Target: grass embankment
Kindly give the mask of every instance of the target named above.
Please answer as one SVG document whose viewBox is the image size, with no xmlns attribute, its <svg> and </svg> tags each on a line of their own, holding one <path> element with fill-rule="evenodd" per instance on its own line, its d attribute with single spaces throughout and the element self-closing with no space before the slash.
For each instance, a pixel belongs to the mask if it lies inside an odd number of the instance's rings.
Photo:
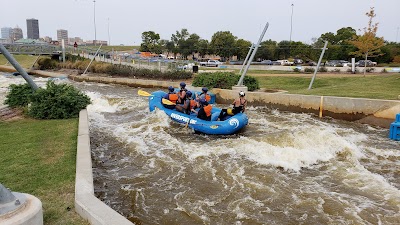
<svg viewBox="0 0 400 225">
<path fill-rule="evenodd" d="M 35 196 L 40 199 L 43 205 L 44 223 L 57 225 L 64 224 L 89 224 L 74 211 L 74 195 L 76 151 L 78 123 L 78 119 L 56 120 L 43 120 L 23 119 L 18 121 L 8 122 L 0 122 L 0 182 L 5 186 L 16 192 L 27 193 Z"/>
<path fill-rule="evenodd" d="M 13 55 L 13 56 L 18 63 L 24 68 L 30 68 L 35 61 L 38 56 L 28 55 Z M 3 65 L 7 64 L 8 66 L 12 66 L 4 56 L 4 55 L 1 54 L 0 57 L 0 65 Z"/>
<path fill-rule="evenodd" d="M 353 77 L 350 76 L 346 77 L 317 77 L 314 82 L 312 90 L 307 90 L 311 80 L 311 77 L 285 77 L 273 76 L 256 77 L 260 84 L 260 88 L 285 90 L 292 94 L 320 95 L 327 96 L 352 97 L 359 98 L 385 99 L 392 100 L 397 100 L 400 93 L 400 74 L 391 74 L 389 75 L 375 75 L 363 77 L 361 76 Z"/>
</svg>

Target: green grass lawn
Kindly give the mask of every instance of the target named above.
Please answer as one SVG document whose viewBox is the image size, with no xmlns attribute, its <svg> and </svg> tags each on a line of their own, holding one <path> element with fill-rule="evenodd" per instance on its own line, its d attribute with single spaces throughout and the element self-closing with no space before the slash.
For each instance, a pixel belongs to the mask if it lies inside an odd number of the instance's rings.
<svg viewBox="0 0 400 225">
<path fill-rule="evenodd" d="M 35 61 L 37 57 L 38 56 L 28 55 L 13 55 L 13 56 L 20 65 L 24 68 L 30 68 Z M 0 65 L 5 65 L 8 61 L 4 56 L 4 55 L 1 54 L 0 57 Z M 12 66 L 9 62 L 7 65 Z"/>
<path fill-rule="evenodd" d="M 260 83 L 260 88 L 285 90 L 293 94 L 319 95 L 328 96 L 350 97 L 363 98 L 382 99 L 397 100 L 400 93 L 400 74 L 391 74 L 387 75 L 383 75 L 360 77 L 317 77 L 314 82 L 312 90 L 307 90 L 312 78 L 298 77 L 255 77 Z"/>
<path fill-rule="evenodd" d="M 7 122 L 0 122 L 0 182 L 5 186 L 16 192 L 27 193 L 35 196 L 41 200 L 43 205 L 44 220 L 44 224 L 52 224 L 56 225 L 65 224 L 89 224 L 77 214 L 74 209 L 74 196 L 76 152 L 78 125 L 78 119 L 58 120 L 44 120 L 22 119 L 17 121 Z"/>
</svg>

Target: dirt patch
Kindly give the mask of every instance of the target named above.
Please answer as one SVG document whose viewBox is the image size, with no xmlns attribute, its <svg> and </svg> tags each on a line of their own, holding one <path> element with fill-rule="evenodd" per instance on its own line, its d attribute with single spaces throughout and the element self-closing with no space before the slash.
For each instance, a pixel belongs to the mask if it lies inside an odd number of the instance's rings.
<svg viewBox="0 0 400 225">
<path fill-rule="evenodd" d="M 23 115 L 22 110 L 18 109 L 14 109 L 7 107 L 0 109 L 0 121 L 11 121 L 21 119 L 23 118 Z"/>
</svg>

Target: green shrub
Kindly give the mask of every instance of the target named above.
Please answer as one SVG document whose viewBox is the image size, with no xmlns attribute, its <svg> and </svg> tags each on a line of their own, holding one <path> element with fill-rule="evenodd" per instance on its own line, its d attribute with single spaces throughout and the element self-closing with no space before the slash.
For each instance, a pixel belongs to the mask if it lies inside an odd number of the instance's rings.
<svg viewBox="0 0 400 225">
<path fill-rule="evenodd" d="M 384 73 L 388 73 L 389 72 L 385 69 L 384 69 L 380 72 Z"/>
<path fill-rule="evenodd" d="M 42 70 L 50 69 L 54 69 L 58 67 L 58 62 L 55 60 L 53 60 L 49 58 L 40 58 L 37 63 L 39 65 L 39 69 Z"/>
<path fill-rule="evenodd" d="M 12 83 L 9 87 L 9 92 L 6 96 L 4 103 L 13 108 L 16 107 L 25 107 L 29 104 L 31 96 L 33 95 L 33 91 L 31 87 L 27 83 L 25 84 L 17 85 Z"/>
<path fill-rule="evenodd" d="M 367 73 L 374 72 L 374 68 L 367 68 L 366 71 Z"/>
<path fill-rule="evenodd" d="M 41 88 L 37 89 L 31 97 L 31 104 L 28 110 L 28 114 L 33 117 L 39 119 L 59 119 L 74 118 L 79 116 L 79 112 L 87 106 L 90 102 L 90 98 L 71 85 L 65 84 L 55 84 L 54 81 L 48 81 L 45 89 Z"/>
<path fill-rule="evenodd" d="M 313 68 L 305 68 L 304 71 L 306 73 L 312 73 L 316 70 Z"/>
<path fill-rule="evenodd" d="M 325 67 L 320 67 L 318 71 L 319 72 L 328 72 L 328 69 Z"/>
<path fill-rule="evenodd" d="M 300 73 L 301 71 L 302 70 L 298 68 L 294 68 L 293 71 L 294 72 Z"/>
<path fill-rule="evenodd" d="M 214 73 L 202 73 L 195 76 L 193 81 L 192 84 L 193 86 L 202 87 L 214 88 L 231 89 L 231 87 L 237 84 L 241 76 L 230 72 L 216 72 Z M 248 91 L 253 91 L 257 89 L 259 89 L 259 85 L 258 80 L 257 80 L 253 77 L 246 76 L 243 81 L 243 84 L 248 87 Z"/>
<path fill-rule="evenodd" d="M 336 68 L 337 69 L 334 69 L 330 72 L 340 73 L 341 70 Z"/>
</svg>

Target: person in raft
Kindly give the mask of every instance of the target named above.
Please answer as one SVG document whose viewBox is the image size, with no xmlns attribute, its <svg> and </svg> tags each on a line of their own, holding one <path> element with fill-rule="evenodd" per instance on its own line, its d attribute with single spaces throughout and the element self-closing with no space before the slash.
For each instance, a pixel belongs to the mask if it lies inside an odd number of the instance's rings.
<svg viewBox="0 0 400 225">
<path fill-rule="evenodd" d="M 245 93 L 242 91 L 240 91 L 239 94 L 239 98 L 237 99 L 232 103 L 233 107 L 234 108 L 222 109 L 218 118 L 218 120 L 222 120 L 226 115 L 235 115 L 242 112 L 242 113 L 245 112 L 246 104 L 247 106 L 247 101 L 245 98 Z"/>
<path fill-rule="evenodd" d="M 200 99 L 199 104 L 200 102 L 200 108 L 198 112 L 192 108 L 191 111 L 197 114 L 197 118 L 208 121 L 211 121 L 211 115 L 212 105 L 208 103 L 205 99 Z"/>
<path fill-rule="evenodd" d="M 180 88 L 181 88 L 177 94 L 178 96 L 177 104 L 184 104 L 186 96 L 186 92 L 189 91 L 185 88 L 186 86 L 187 85 L 183 82 L 180 83 Z"/>
<path fill-rule="evenodd" d="M 185 101 L 183 105 L 177 105 L 176 108 L 177 111 L 187 113 L 185 114 L 190 114 L 191 110 L 197 108 L 197 104 L 195 100 L 193 99 L 192 98 L 192 93 L 191 91 L 187 91 L 186 94 Z"/>
<path fill-rule="evenodd" d="M 196 97 L 196 101 L 198 102 L 198 108 L 200 108 L 200 101 L 201 99 L 205 99 L 208 103 L 211 99 L 211 97 L 208 93 L 207 95 L 208 89 L 207 87 L 203 87 L 202 89 L 202 93 Z"/>
<path fill-rule="evenodd" d="M 176 104 L 177 100 L 178 100 L 178 96 L 175 92 L 173 87 L 171 86 L 168 87 L 169 92 L 163 96 L 163 98 L 168 100 L 175 104 Z M 174 109 L 175 107 L 175 105 L 171 105 L 163 104 L 163 106 L 169 109 Z"/>
</svg>

